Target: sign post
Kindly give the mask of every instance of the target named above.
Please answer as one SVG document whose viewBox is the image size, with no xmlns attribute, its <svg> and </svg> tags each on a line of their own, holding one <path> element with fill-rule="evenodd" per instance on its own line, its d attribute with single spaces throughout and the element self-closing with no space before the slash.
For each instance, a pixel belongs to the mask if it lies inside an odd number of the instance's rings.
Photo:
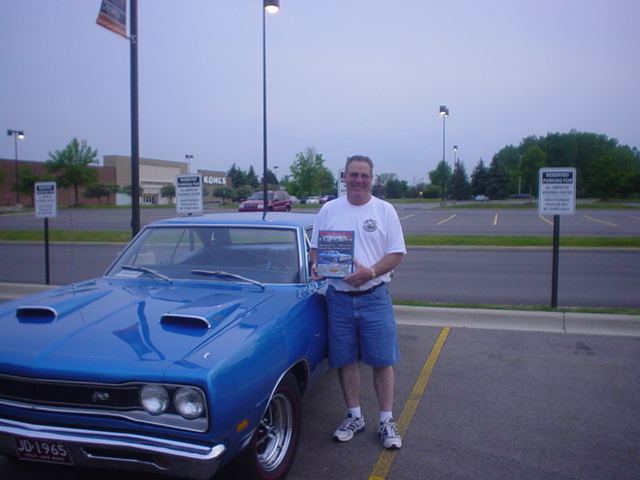
<svg viewBox="0 0 640 480">
<path fill-rule="evenodd" d="M 185 213 L 189 215 L 194 214 L 203 214 L 203 180 L 201 174 L 180 174 L 175 177 L 176 195 L 176 209 L 177 213 Z"/>
<path fill-rule="evenodd" d="M 57 207 L 56 182 L 51 181 L 49 182 L 36 182 L 34 186 L 35 200 L 35 210 L 36 218 L 44 218 L 44 233 L 45 255 L 45 279 L 46 285 L 50 285 L 50 272 L 49 249 L 49 230 L 48 219 L 57 217 Z"/>
<path fill-rule="evenodd" d="M 558 298 L 559 249 L 559 237 L 560 215 L 575 215 L 576 184 L 576 172 L 575 168 L 568 167 L 564 168 L 541 168 L 539 171 L 539 202 L 538 206 L 540 215 L 554 215 L 553 243 L 552 290 L 551 308 L 557 308 Z"/>
</svg>

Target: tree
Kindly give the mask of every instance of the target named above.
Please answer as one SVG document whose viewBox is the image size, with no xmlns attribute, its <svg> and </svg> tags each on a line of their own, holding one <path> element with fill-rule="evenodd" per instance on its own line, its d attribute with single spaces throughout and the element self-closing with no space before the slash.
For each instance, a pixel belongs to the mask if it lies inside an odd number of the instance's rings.
<svg viewBox="0 0 640 480">
<path fill-rule="evenodd" d="M 243 185 L 243 186 L 233 189 L 230 194 L 233 201 L 241 201 L 246 199 L 251 196 L 254 191 L 249 185 Z"/>
<path fill-rule="evenodd" d="M 298 152 L 294 161 L 290 168 L 292 178 L 291 182 L 297 185 L 297 192 L 293 193 L 301 196 L 318 195 L 323 193 L 335 189 L 335 180 L 332 173 L 324 165 L 324 160 L 321 154 L 317 153 L 315 147 L 308 147 L 305 152 Z"/>
<path fill-rule="evenodd" d="M 172 184 L 167 184 L 162 187 L 161 188 L 160 192 L 160 196 L 164 198 L 168 198 L 170 203 L 173 203 L 173 199 L 175 198 L 176 194 L 175 184 L 171 183 Z"/>
<path fill-rule="evenodd" d="M 132 192 L 132 186 L 130 185 L 125 185 L 120 188 L 120 192 L 127 195 L 131 196 Z M 144 190 L 142 186 L 139 186 L 139 194 L 141 197 L 144 193 Z"/>
<path fill-rule="evenodd" d="M 237 167 L 234 162 L 232 166 L 227 172 L 227 176 L 231 177 L 232 185 L 234 189 L 242 186 L 247 184 L 247 175 L 241 168 Z"/>
<path fill-rule="evenodd" d="M 456 161 L 451 180 L 450 193 L 451 198 L 458 200 L 466 200 L 469 198 L 471 191 L 471 186 L 467 177 L 466 170 L 462 161 Z"/>
<path fill-rule="evenodd" d="M 24 195 L 29 195 L 33 206 L 35 204 L 34 195 L 35 184 L 38 182 L 47 180 L 49 177 L 37 175 L 38 174 L 33 173 L 29 165 L 24 164 L 19 167 L 18 183 L 13 183 L 12 190 Z"/>
<path fill-rule="evenodd" d="M 266 176 L 267 181 L 267 185 L 273 185 L 277 187 L 279 183 L 277 178 L 275 174 L 269 169 L 267 169 Z"/>
<path fill-rule="evenodd" d="M 522 156 L 518 172 L 522 179 L 523 185 L 528 189 L 531 196 L 533 196 L 533 193 L 537 186 L 539 170 L 545 166 L 545 162 L 547 155 L 539 146 L 535 145 L 528 148 Z"/>
<path fill-rule="evenodd" d="M 254 169 L 253 165 L 251 165 L 248 172 L 247 176 L 246 181 L 251 187 L 255 189 L 259 187 L 261 183 L 256 174 L 254 170 Z"/>
<path fill-rule="evenodd" d="M 622 171 L 611 156 L 605 156 L 593 162 L 589 171 L 589 182 L 586 187 L 593 194 L 602 200 L 614 198 L 619 191 L 620 186 L 624 180 L 624 175 Z"/>
<path fill-rule="evenodd" d="M 446 197 L 447 193 L 447 185 L 449 184 L 452 174 L 451 168 L 445 160 L 440 160 L 435 170 L 430 171 L 428 175 L 432 184 L 437 186 L 441 188 L 441 196 L 443 200 Z"/>
<path fill-rule="evenodd" d="M 509 195 L 509 191 L 510 177 L 505 167 L 499 162 L 495 156 L 494 156 L 487 173 L 487 185 L 486 194 L 491 199 L 499 199 L 497 200 L 506 199 Z"/>
<path fill-rule="evenodd" d="M 87 198 L 97 198 L 101 205 L 101 199 L 103 196 L 107 198 L 108 205 L 110 202 L 109 198 L 111 194 L 116 193 L 118 189 L 115 185 L 115 192 L 112 184 L 96 182 L 88 186 L 85 190 L 83 195 Z"/>
<path fill-rule="evenodd" d="M 59 186 L 63 188 L 73 187 L 75 195 L 75 204 L 79 204 L 78 188 L 82 186 L 86 186 L 96 182 L 98 177 L 97 171 L 89 166 L 96 163 L 97 151 L 88 146 L 85 140 L 79 143 L 76 137 L 62 151 L 56 150 L 54 154 L 49 153 L 50 159 L 45 162 L 45 167 L 49 173 L 58 173 L 56 180 Z"/>
<path fill-rule="evenodd" d="M 225 200 L 227 197 L 232 198 L 233 198 L 233 189 L 229 187 L 223 186 L 219 186 L 215 188 L 214 187 L 213 193 L 212 193 L 214 197 L 217 197 L 222 198 L 222 202 L 223 206 L 225 204 Z"/>
<path fill-rule="evenodd" d="M 474 196 L 478 195 L 482 195 L 486 194 L 488 185 L 488 170 L 484 163 L 481 157 L 479 161 L 474 169 L 471 175 L 471 192 Z"/>
<path fill-rule="evenodd" d="M 388 181 L 385 186 L 386 197 L 390 199 L 404 198 L 408 196 L 410 192 L 410 188 L 406 180 L 401 180 L 393 178 Z"/>
</svg>

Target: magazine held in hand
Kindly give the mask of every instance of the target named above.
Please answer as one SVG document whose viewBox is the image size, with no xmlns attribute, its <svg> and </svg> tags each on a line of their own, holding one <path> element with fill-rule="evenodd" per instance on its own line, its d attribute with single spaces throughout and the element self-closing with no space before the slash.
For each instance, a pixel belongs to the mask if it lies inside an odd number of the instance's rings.
<svg viewBox="0 0 640 480">
<path fill-rule="evenodd" d="M 351 231 L 318 231 L 318 248 L 317 263 L 318 275 L 327 278 L 342 278 L 349 275 L 353 272 L 354 238 L 355 232 Z"/>
</svg>

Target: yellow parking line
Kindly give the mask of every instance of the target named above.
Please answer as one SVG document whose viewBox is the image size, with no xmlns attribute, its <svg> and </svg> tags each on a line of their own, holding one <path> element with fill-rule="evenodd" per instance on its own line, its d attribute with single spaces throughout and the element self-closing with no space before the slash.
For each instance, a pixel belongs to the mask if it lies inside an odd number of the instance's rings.
<svg viewBox="0 0 640 480">
<path fill-rule="evenodd" d="M 582 215 L 586 218 L 590 220 L 608 225 L 613 226 L 617 226 L 616 224 L 608 222 L 593 218 L 589 216 L 585 215 Z"/>
<path fill-rule="evenodd" d="M 398 432 L 402 437 L 405 433 L 409 424 L 413 417 L 424 392 L 427 383 L 446 339 L 451 329 L 450 326 L 442 329 L 428 357 L 397 422 Z M 388 450 L 384 449 L 381 453 L 377 462 L 368 480 L 385 480 L 395 456 L 396 450 Z"/>
<path fill-rule="evenodd" d="M 498 221 L 498 214 L 496 214 L 494 218 L 494 220 L 493 225 L 496 226 Z"/>
<path fill-rule="evenodd" d="M 444 223 L 450 220 L 456 216 L 456 214 L 454 214 L 449 217 L 437 223 L 437 225 L 443 224 Z"/>
<path fill-rule="evenodd" d="M 403 220 L 409 218 L 416 215 L 414 214 L 416 213 L 412 214 L 411 214 L 404 217 L 400 217 L 399 220 Z"/>
<path fill-rule="evenodd" d="M 541 215 L 538 216 L 544 221 L 552 225 L 553 225 L 553 222 L 552 222 L 543 216 Z"/>
<path fill-rule="evenodd" d="M 640 220 L 640 217 L 637 217 L 633 215 L 629 215 L 630 217 L 635 219 Z"/>
</svg>

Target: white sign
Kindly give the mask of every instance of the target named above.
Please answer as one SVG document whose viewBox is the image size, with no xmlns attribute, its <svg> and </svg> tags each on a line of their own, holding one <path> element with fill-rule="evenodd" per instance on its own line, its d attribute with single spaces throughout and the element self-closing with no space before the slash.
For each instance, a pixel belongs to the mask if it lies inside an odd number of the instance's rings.
<svg viewBox="0 0 640 480">
<path fill-rule="evenodd" d="M 53 180 L 48 182 L 36 182 L 34 186 L 35 200 L 35 212 L 36 218 L 55 218 L 57 215 L 57 207 L 56 184 Z"/>
<path fill-rule="evenodd" d="M 344 168 L 339 170 L 338 187 L 338 197 L 342 197 L 340 196 L 346 195 L 346 184 L 344 181 L 344 176 L 345 172 Z"/>
<path fill-rule="evenodd" d="M 201 174 L 180 174 L 175 177 L 176 195 L 176 209 L 178 213 L 203 213 L 203 183 Z"/>
<path fill-rule="evenodd" d="M 541 168 L 539 171 L 539 213 L 542 215 L 571 215 L 575 214 L 576 185 L 576 169 L 568 167 L 566 168 Z"/>
</svg>

